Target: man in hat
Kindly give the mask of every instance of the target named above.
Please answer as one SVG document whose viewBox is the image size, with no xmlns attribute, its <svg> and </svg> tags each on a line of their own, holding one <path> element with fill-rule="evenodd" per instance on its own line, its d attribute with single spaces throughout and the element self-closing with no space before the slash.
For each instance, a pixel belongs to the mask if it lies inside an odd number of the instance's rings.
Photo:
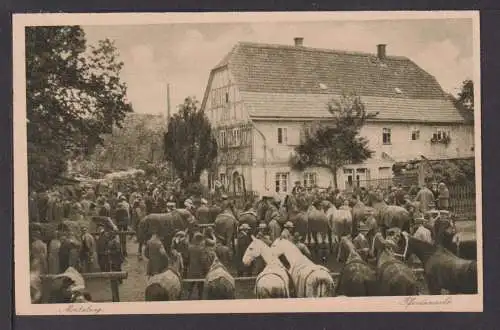
<svg viewBox="0 0 500 330">
<path fill-rule="evenodd" d="M 293 188 L 292 189 L 292 194 L 295 195 L 300 193 L 304 191 L 303 186 L 302 188 L 301 182 L 302 181 L 298 180 L 293 184 L 295 184 Z"/>
<path fill-rule="evenodd" d="M 189 198 L 185 200 L 184 205 L 186 210 L 188 210 L 194 217 L 196 214 L 196 209 L 192 199 L 190 198 Z"/>
<path fill-rule="evenodd" d="M 158 230 L 157 226 L 153 226 L 152 230 L 152 234 L 151 238 L 147 241 L 145 249 L 145 255 L 148 260 L 147 269 L 147 276 L 153 276 L 163 272 L 168 264 L 167 254 L 161 239 L 158 235 Z"/>
<path fill-rule="evenodd" d="M 166 205 L 166 209 L 167 213 L 169 213 L 175 210 L 176 209 L 176 205 L 175 202 L 171 201 L 168 201 Z"/>
<path fill-rule="evenodd" d="M 291 221 L 287 221 L 284 226 L 284 228 L 282 232 L 281 233 L 280 238 L 285 239 L 292 241 L 293 236 L 293 232 L 294 226 L 292 222 Z"/>
<path fill-rule="evenodd" d="M 115 215 L 117 226 L 120 231 L 127 231 L 130 220 L 130 206 L 127 201 L 126 195 L 121 194 L 116 208 Z M 122 252 L 125 257 L 127 256 L 126 234 L 120 234 L 119 237 Z"/>
<path fill-rule="evenodd" d="M 42 241 L 41 237 L 42 237 L 40 230 L 34 230 L 31 234 L 32 242 L 30 247 L 31 249 L 31 259 L 33 262 L 32 264 L 38 265 L 39 267 L 40 274 L 47 274 L 47 248 L 46 244 Z"/>
<path fill-rule="evenodd" d="M 428 186 L 423 186 L 417 194 L 415 198 L 415 202 L 419 202 L 420 207 L 420 211 L 425 214 L 431 207 L 429 206 L 433 206 L 435 201 L 435 197 L 433 193 L 429 188 Z"/>
<path fill-rule="evenodd" d="M 109 203 L 106 200 L 104 196 L 100 196 L 97 200 L 98 215 L 101 216 L 109 217 L 111 216 L 110 207 Z"/>
<path fill-rule="evenodd" d="M 93 264 L 98 261 L 94 259 L 97 257 L 96 242 L 94 238 L 88 231 L 87 226 L 81 226 L 81 239 L 82 245 L 81 252 L 82 272 L 87 273 L 94 272 Z"/>
<path fill-rule="evenodd" d="M 425 222 L 425 218 L 420 216 L 414 219 L 415 227 L 415 231 L 413 235 L 413 237 L 422 241 L 427 242 L 431 244 L 433 244 L 432 234 L 430 230 L 424 226 Z"/>
<path fill-rule="evenodd" d="M 251 276 L 251 266 L 245 266 L 242 261 L 244 255 L 248 247 L 252 243 L 251 230 L 251 226 L 246 223 L 242 223 L 239 227 L 237 238 L 237 250 L 236 259 L 238 263 L 238 276 Z"/>
<path fill-rule="evenodd" d="M 200 233 L 195 233 L 189 245 L 188 252 L 188 257 L 187 278 L 194 279 L 201 279 L 205 277 L 211 265 L 208 265 L 207 257 L 208 251 L 204 245 L 204 236 Z M 198 282 L 191 282 L 188 287 L 188 298 L 191 298 L 195 287 L 197 287 L 198 299 L 202 299 L 203 287 L 203 280 Z"/>
<path fill-rule="evenodd" d="M 208 224 L 211 222 L 210 215 L 210 210 L 208 206 L 208 202 L 205 198 L 201 198 L 201 204 L 196 211 L 196 217 L 199 223 L 202 224 Z"/>
</svg>

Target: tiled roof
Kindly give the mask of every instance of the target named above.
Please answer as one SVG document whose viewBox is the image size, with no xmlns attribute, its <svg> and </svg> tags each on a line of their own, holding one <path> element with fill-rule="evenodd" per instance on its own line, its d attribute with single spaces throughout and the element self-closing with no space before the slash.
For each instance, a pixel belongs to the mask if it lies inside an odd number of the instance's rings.
<svg viewBox="0 0 500 330">
<path fill-rule="evenodd" d="M 330 50 L 302 47 L 248 43 L 241 43 L 236 45 L 224 62 L 229 62 L 229 66 L 241 91 L 258 92 L 332 94 L 339 94 L 343 92 L 354 92 L 359 95 L 366 96 L 420 98 L 442 99 L 446 95 L 433 76 L 429 74 L 406 57 L 388 56 L 381 63 L 374 54 Z M 320 84 L 324 85 L 325 89 L 320 88 Z M 400 95 L 395 89 L 401 90 Z"/>
<path fill-rule="evenodd" d="M 221 61 L 215 68 L 227 65 L 233 76 L 251 117 L 283 117 L 318 118 L 327 115 L 325 104 L 335 95 L 339 95 L 343 92 L 354 92 L 362 98 L 369 111 L 380 111 L 379 119 L 417 121 L 463 122 L 463 117 L 451 103 L 434 77 L 422 69 L 407 57 L 389 56 L 380 61 L 375 54 L 331 50 L 292 46 L 239 42 Z"/>
<path fill-rule="evenodd" d="M 329 117 L 330 115 L 327 108 L 327 104 L 334 98 L 338 99 L 339 95 L 313 94 L 271 93 L 249 92 L 240 92 L 241 97 L 247 111 L 252 118 L 284 118 L 315 119 Z M 448 99 L 412 99 L 394 98 L 371 96 L 362 96 L 361 99 L 365 106 L 367 112 L 380 112 L 375 120 L 416 122 L 463 123 L 464 118 Z"/>
</svg>

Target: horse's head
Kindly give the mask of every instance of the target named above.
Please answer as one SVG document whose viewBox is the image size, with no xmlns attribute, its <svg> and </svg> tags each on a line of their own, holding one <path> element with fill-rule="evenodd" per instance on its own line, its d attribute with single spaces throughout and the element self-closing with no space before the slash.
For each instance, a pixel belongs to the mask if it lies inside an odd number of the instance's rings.
<svg viewBox="0 0 500 330">
<path fill-rule="evenodd" d="M 271 247 L 271 251 L 272 251 L 274 255 L 279 256 L 277 257 L 284 255 L 286 250 L 287 250 L 287 243 L 293 244 L 286 239 L 278 238 L 272 243 Z"/>
<path fill-rule="evenodd" d="M 391 249 L 394 255 L 404 261 L 408 258 L 409 254 L 409 242 L 410 238 L 408 232 L 404 231 L 398 229 L 393 231 L 389 231 L 387 239 L 391 245 Z"/>
<path fill-rule="evenodd" d="M 260 239 L 256 238 L 252 235 L 252 237 L 251 235 L 252 241 L 249 246 L 248 246 L 242 259 L 242 261 L 245 266 L 249 266 L 253 261 L 254 260 L 261 255 L 264 248 L 268 248 L 266 244 L 262 241 Z"/>
<path fill-rule="evenodd" d="M 456 233 L 456 228 L 454 220 L 450 217 L 438 216 L 434 222 L 433 230 L 434 232 L 435 241 L 442 244 L 446 245 L 447 243 L 451 243 Z"/>
</svg>

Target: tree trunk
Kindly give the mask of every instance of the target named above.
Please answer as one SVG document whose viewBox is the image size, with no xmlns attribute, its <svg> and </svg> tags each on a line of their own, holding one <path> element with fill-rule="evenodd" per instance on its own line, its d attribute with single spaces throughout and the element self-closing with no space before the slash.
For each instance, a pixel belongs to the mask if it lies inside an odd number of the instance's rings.
<svg viewBox="0 0 500 330">
<path fill-rule="evenodd" d="M 330 169 L 333 175 L 334 187 L 334 189 L 338 189 L 338 181 L 337 174 L 338 170 L 337 167 L 331 167 L 331 169 Z"/>
</svg>

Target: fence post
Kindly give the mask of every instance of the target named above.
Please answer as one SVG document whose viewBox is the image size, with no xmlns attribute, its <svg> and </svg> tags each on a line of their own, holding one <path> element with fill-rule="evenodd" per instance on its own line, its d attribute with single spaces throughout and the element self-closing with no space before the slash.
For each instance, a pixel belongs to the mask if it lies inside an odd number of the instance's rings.
<svg viewBox="0 0 500 330">
<path fill-rule="evenodd" d="M 112 302 L 118 302 L 120 301 L 119 292 L 119 284 L 117 279 L 110 279 L 111 290 L 112 296 Z"/>
</svg>

